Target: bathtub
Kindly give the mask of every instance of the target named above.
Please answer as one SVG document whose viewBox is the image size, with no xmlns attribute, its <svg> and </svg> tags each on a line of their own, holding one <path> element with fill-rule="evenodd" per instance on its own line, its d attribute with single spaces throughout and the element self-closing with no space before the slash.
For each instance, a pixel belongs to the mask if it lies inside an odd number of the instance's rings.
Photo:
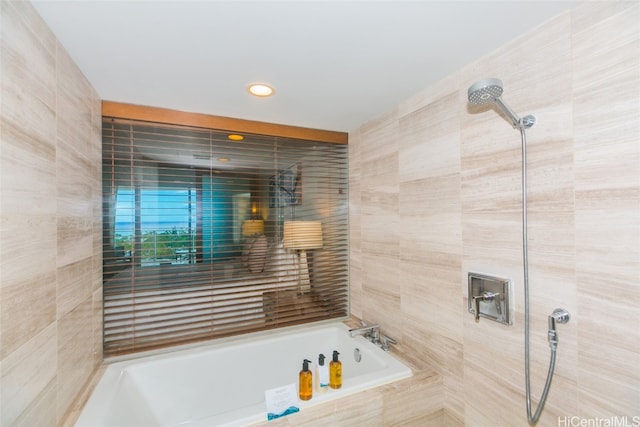
<svg viewBox="0 0 640 427">
<path fill-rule="evenodd" d="M 209 426 L 243 426 L 267 420 L 264 390 L 295 383 L 297 391 L 298 375 L 305 358 L 312 361 L 310 368 L 314 373 L 319 354 L 323 353 L 329 363 L 333 350 L 338 350 L 343 367 L 343 388 L 319 393 L 315 389 L 312 400 L 297 402 L 300 410 L 354 393 L 411 376 L 411 370 L 391 355 L 360 336 L 351 338 L 346 327 L 343 323 L 332 323 L 324 325 L 301 326 L 278 332 L 255 334 L 222 342 L 214 342 L 183 350 L 110 364 L 85 405 L 76 423 L 77 427 Z M 356 354 L 360 354 L 360 361 L 356 362 Z"/>
</svg>

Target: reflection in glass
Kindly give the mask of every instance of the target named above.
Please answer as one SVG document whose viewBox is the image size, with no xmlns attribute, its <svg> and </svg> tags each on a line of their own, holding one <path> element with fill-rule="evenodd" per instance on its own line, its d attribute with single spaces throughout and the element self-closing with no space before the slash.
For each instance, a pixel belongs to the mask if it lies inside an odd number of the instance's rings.
<svg viewBox="0 0 640 427">
<path fill-rule="evenodd" d="M 348 314 L 347 205 L 347 145 L 342 145 L 247 134 L 241 143 L 228 141 L 227 132 L 105 118 L 103 122 L 103 270 L 104 354 L 111 355 L 301 323 L 344 317 Z M 312 221 L 322 225 L 322 244 L 307 252 L 283 242 L 284 221 Z"/>
</svg>

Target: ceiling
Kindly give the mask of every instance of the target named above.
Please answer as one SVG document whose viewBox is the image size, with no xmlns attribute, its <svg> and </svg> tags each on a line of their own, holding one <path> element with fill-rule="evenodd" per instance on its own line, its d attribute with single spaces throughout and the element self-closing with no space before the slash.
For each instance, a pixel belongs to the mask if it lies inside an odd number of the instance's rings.
<svg viewBox="0 0 640 427">
<path fill-rule="evenodd" d="M 102 98 L 108 100 L 259 121 L 347 132 L 388 110 L 398 103 L 572 6 L 576 1 L 400 1 L 306 1 L 242 1 L 164 1 L 34 0 L 33 4 Z M 249 95 L 245 87 L 251 82 L 267 82 L 275 88 L 275 96 L 263 100 Z"/>
</svg>

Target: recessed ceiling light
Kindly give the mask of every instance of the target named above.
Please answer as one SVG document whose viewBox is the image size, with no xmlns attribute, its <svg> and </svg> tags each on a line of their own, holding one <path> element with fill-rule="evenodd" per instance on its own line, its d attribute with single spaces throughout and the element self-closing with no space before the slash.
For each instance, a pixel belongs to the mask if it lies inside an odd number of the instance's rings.
<svg viewBox="0 0 640 427">
<path fill-rule="evenodd" d="M 228 162 L 232 159 L 229 158 L 221 157 L 216 159 L 218 160 L 217 161 L 224 163 Z"/>
<path fill-rule="evenodd" d="M 241 135 L 237 134 L 229 134 L 228 137 L 229 140 L 236 141 L 241 141 L 245 138 Z"/>
<path fill-rule="evenodd" d="M 257 84 L 253 84 L 249 85 L 248 89 L 250 93 L 256 96 L 261 97 L 267 97 L 272 95 L 274 91 L 274 89 L 270 86 L 266 84 L 260 83 L 255 83 Z"/>
</svg>

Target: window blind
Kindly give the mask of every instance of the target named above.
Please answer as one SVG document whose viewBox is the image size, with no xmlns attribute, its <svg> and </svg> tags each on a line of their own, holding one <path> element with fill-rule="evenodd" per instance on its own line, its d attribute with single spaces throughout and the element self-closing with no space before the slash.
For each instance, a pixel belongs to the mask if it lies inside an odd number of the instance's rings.
<svg viewBox="0 0 640 427">
<path fill-rule="evenodd" d="M 232 137 L 225 131 L 103 117 L 103 257 L 104 355 L 109 356 L 334 318 L 345 318 L 348 314 L 347 145 L 247 134 Z"/>
</svg>

